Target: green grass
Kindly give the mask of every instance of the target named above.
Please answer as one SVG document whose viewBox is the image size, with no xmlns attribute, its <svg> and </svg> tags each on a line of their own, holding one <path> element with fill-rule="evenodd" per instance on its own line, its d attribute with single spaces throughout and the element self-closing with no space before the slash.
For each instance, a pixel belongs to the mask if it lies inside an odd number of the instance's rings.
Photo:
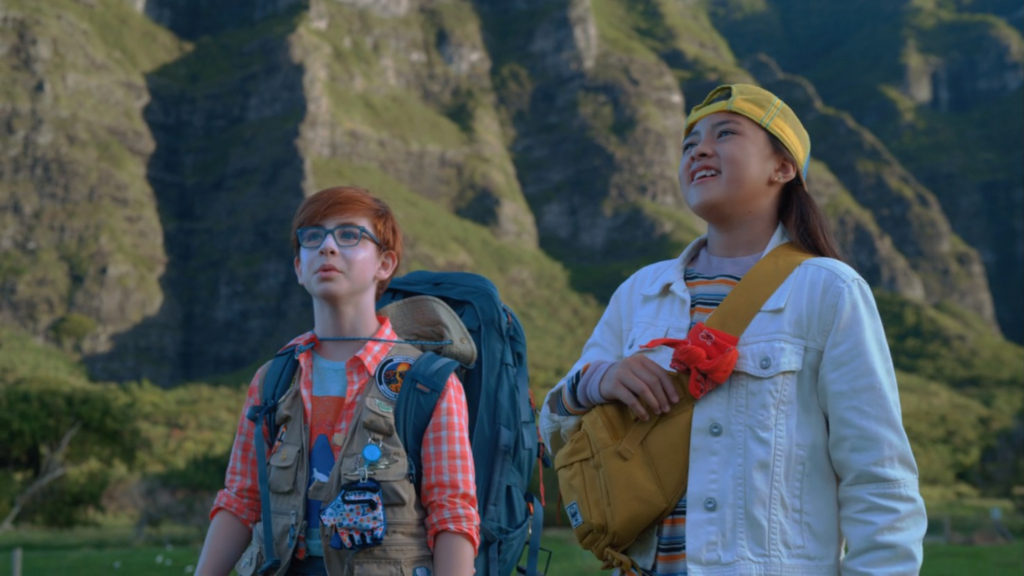
<svg viewBox="0 0 1024 576">
<path fill-rule="evenodd" d="M 985 546 L 926 544 L 924 562 L 921 573 L 922 576 L 961 576 L 967 574 L 974 574 L 990 576 L 1016 576 L 1024 572 L 1024 541 L 1018 540 L 1010 544 Z"/>
<path fill-rule="evenodd" d="M 40 378 L 64 381 L 86 381 L 85 371 L 83 366 L 51 344 L 41 343 L 22 330 L 5 324 L 0 330 L 0 385 L 34 376 Z"/>
<path fill-rule="evenodd" d="M 75 574 L 82 576 L 118 574 L 151 575 L 192 574 L 199 549 L 197 544 L 171 544 L 159 545 L 151 543 L 135 546 L 95 537 L 88 543 L 81 532 L 65 536 L 56 531 L 49 534 L 49 541 L 33 540 L 23 545 L 22 574 L 63 574 L 69 566 L 75 566 Z M 926 544 L 922 576 L 959 576 L 965 574 L 983 574 L 987 576 L 1017 576 L 1024 565 L 1024 541 L 1018 540 L 1010 544 L 981 546 Z M 554 576 L 581 576 L 600 573 L 598 561 L 576 544 L 570 531 L 564 528 L 547 528 L 542 539 L 542 547 L 552 552 L 547 573 Z M 11 574 L 12 538 L 2 538 L 0 542 L 0 576 Z M 547 553 L 541 553 L 541 567 L 545 565 Z"/>
<path fill-rule="evenodd" d="M 52 550 L 46 549 L 23 549 L 22 562 L 22 575 L 43 574 L 67 574 L 70 567 L 74 566 L 74 573 L 80 576 L 120 574 L 131 575 L 170 575 L 191 574 L 194 570 L 198 552 L 196 546 L 182 547 L 149 545 L 136 547 L 96 548 L 90 547 Z M 12 574 L 12 550 L 5 550 L 0 553 L 0 576 Z"/>
<path fill-rule="evenodd" d="M 983 574 L 987 576 L 1018 576 L 1024 566 L 1024 541 L 1019 539 L 1011 544 L 983 546 L 925 544 L 925 559 L 920 576 L 961 576 L 965 574 Z M 555 576 L 581 576 L 599 573 L 600 563 L 589 553 L 580 548 L 569 530 L 562 528 L 546 528 L 541 546 L 551 551 L 551 562 L 548 574 Z M 545 558 L 541 555 L 542 566 Z"/>
</svg>

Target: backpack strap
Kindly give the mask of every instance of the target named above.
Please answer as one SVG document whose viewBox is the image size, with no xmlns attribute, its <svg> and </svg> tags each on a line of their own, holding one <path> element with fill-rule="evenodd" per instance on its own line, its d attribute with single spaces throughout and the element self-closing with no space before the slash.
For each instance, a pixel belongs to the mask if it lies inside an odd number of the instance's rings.
<svg viewBox="0 0 1024 576">
<path fill-rule="evenodd" d="M 262 428 L 262 422 L 266 423 L 271 438 L 277 438 L 276 413 L 278 402 L 291 385 L 298 366 L 297 356 L 302 350 L 294 346 L 279 351 L 272 361 L 261 383 L 261 404 L 250 406 L 246 417 L 257 425 L 253 435 L 257 462 L 258 480 L 261 497 L 261 511 L 263 526 L 265 563 L 258 570 L 258 574 L 265 574 L 275 570 L 280 566 L 281 561 L 276 554 L 273 539 L 272 519 L 266 460 L 267 447 Z"/>
<path fill-rule="evenodd" d="M 409 476 L 419 494 L 422 478 L 422 456 L 421 451 L 422 440 L 436 405 L 450 376 L 459 365 L 458 361 L 430 352 L 424 352 L 406 373 L 396 402 L 395 415 L 396 431 L 407 453 L 409 462 Z"/>
<path fill-rule="evenodd" d="M 546 567 L 544 572 L 538 571 L 540 547 L 544 521 L 543 507 L 543 503 L 536 498 L 532 493 L 526 492 L 525 496 L 527 500 L 527 504 L 529 512 L 532 517 L 532 523 L 530 531 L 530 537 L 528 545 L 527 560 L 525 568 L 517 566 L 517 570 L 528 576 L 536 576 L 539 574 L 544 575 L 547 571 Z"/>
</svg>

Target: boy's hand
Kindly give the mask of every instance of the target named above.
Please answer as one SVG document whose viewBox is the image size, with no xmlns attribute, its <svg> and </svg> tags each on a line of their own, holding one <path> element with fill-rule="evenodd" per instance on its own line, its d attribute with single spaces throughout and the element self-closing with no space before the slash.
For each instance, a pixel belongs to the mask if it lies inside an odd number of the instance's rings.
<svg viewBox="0 0 1024 576">
<path fill-rule="evenodd" d="M 649 419 L 651 413 L 667 413 L 673 404 L 678 402 L 679 398 L 674 386 L 671 374 L 641 352 L 613 364 L 604 375 L 599 385 L 599 390 L 602 397 L 609 401 L 615 400 L 627 405 L 637 418 L 645 421 Z"/>
</svg>

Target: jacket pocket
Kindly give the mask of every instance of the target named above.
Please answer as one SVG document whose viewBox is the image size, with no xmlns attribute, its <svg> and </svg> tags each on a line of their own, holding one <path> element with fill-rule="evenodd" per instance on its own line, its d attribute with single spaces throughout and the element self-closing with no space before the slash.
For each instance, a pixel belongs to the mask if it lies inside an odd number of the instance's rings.
<svg viewBox="0 0 1024 576">
<path fill-rule="evenodd" d="M 787 412 L 797 408 L 793 405 L 796 382 L 796 376 L 802 365 L 804 349 L 801 345 L 779 340 L 742 344 L 738 348 L 738 358 L 728 385 L 729 392 L 744 410 L 746 426 L 751 433 L 766 440 L 785 441 Z"/>
<path fill-rule="evenodd" d="M 276 493 L 288 493 L 294 491 L 296 486 L 298 470 L 298 460 L 302 451 L 301 446 L 293 444 L 282 444 L 270 457 L 269 461 L 268 482 L 269 489 Z"/>
<path fill-rule="evenodd" d="M 362 424 L 354 428 L 351 446 L 361 448 L 371 444 L 378 446 L 381 452 L 379 460 L 364 467 L 363 459 L 350 448 L 346 454 L 341 475 L 341 484 L 363 480 L 364 476 L 378 481 L 382 486 L 382 501 L 387 507 L 409 505 L 416 497 L 413 484 L 409 482 L 409 466 L 408 457 L 397 434 L 393 420 L 390 416 L 393 406 L 386 410 L 374 403 L 368 403 L 364 412 Z"/>
<path fill-rule="evenodd" d="M 754 378 L 767 379 L 774 378 L 785 372 L 795 372 L 799 370 L 803 362 L 804 347 L 801 345 L 778 340 L 741 345 L 738 348 L 739 355 L 734 370 Z"/>
</svg>

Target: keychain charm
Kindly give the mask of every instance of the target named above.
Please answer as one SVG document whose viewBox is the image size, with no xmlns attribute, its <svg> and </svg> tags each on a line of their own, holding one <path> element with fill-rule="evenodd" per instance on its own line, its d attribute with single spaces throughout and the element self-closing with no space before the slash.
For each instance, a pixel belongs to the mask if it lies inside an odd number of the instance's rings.
<svg viewBox="0 0 1024 576">
<path fill-rule="evenodd" d="M 381 459 L 382 451 L 377 444 L 369 443 L 362 450 L 361 480 L 342 486 L 340 493 L 321 514 L 322 523 L 333 528 L 330 546 L 336 549 L 357 550 L 377 546 L 382 542 L 386 531 L 386 521 L 381 493 L 381 484 L 369 476 L 369 468 Z"/>
<path fill-rule="evenodd" d="M 369 468 L 374 466 L 382 457 L 382 449 L 376 444 L 370 443 L 364 447 L 361 454 L 364 462 L 364 468 Z"/>
</svg>

